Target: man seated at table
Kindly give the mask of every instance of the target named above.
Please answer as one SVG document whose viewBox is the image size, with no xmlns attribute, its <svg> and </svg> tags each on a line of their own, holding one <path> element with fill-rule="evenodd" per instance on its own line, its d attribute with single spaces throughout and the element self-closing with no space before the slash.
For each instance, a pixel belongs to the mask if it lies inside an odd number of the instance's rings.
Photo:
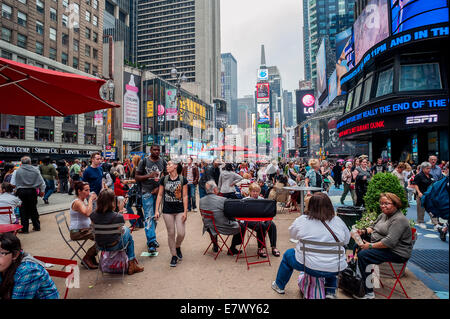
<svg viewBox="0 0 450 319">
<path fill-rule="evenodd" d="M 242 241 L 240 233 L 242 228 L 244 231 L 244 226 L 235 220 L 231 220 L 226 217 L 224 213 L 224 206 L 226 199 L 225 197 L 218 196 L 219 190 L 217 184 L 212 180 L 205 183 L 205 188 L 207 195 L 200 199 L 200 210 L 205 210 L 213 212 L 216 227 L 218 232 L 223 235 L 233 235 L 230 250 L 227 255 L 239 254 L 239 252 L 235 245 L 240 245 Z M 206 230 L 210 235 L 215 237 L 215 241 L 217 244 L 217 235 L 212 220 L 203 218 L 204 227 L 203 228 L 203 234 Z M 216 244 L 214 246 L 214 251 L 217 252 L 218 248 Z"/>
</svg>

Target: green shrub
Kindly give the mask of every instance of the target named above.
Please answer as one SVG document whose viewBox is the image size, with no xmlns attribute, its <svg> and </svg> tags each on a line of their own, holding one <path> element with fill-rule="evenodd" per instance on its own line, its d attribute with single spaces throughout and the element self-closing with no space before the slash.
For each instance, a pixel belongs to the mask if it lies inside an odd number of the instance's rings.
<svg viewBox="0 0 450 319">
<path fill-rule="evenodd" d="M 407 199 L 407 195 L 403 185 L 401 185 L 397 177 L 390 173 L 376 173 L 372 178 L 368 185 L 368 189 L 366 194 L 364 198 L 365 206 L 366 210 L 372 212 L 376 212 L 378 216 L 381 212 L 381 209 L 379 203 L 379 198 L 381 193 L 389 192 L 394 194 L 398 196 L 402 202 L 402 206 L 401 210 L 406 216 L 407 207 L 409 207 L 409 203 Z"/>
</svg>

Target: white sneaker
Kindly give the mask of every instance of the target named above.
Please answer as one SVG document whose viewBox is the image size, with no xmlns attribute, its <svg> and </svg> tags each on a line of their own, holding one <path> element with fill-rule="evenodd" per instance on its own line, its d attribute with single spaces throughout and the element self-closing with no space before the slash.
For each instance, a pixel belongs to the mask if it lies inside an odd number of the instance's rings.
<svg viewBox="0 0 450 319">
<path fill-rule="evenodd" d="M 427 229 L 427 228 L 425 223 L 420 223 L 418 224 L 417 225 L 417 226 L 423 229 Z"/>
<path fill-rule="evenodd" d="M 276 282 L 275 281 L 271 284 L 273 285 L 271 286 L 273 290 L 274 290 L 278 293 L 281 294 L 285 294 L 285 290 L 281 289 L 277 286 Z"/>
<path fill-rule="evenodd" d="M 355 295 L 353 295 L 353 298 L 358 299 L 375 299 L 375 295 L 374 292 L 370 292 L 372 293 L 368 293 L 362 297 L 359 297 Z"/>
<path fill-rule="evenodd" d="M 336 294 L 326 294 L 325 300 L 326 299 L 337 299 L 337 298 Z"/>
</svg>

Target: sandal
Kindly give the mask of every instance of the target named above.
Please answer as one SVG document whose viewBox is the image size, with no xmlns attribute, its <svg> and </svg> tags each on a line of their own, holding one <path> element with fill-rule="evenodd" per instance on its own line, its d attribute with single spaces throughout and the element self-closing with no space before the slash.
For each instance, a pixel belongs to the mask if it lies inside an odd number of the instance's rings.
<svg viewBox="0 0 450 319">
<path fill-rule="evenodd" d="M 278 249 L 276 248 L 272 248 L 272 254 L 277 257 L 281 256 L 280 255 L 280 253 Z"/>
<path fill-rule="evenodd" d="M 258 251 L 258 255 L 263 258 L 267 258 L 267 254 L 265 253 L 264 249 L 259 249 Z"/>
</svg>

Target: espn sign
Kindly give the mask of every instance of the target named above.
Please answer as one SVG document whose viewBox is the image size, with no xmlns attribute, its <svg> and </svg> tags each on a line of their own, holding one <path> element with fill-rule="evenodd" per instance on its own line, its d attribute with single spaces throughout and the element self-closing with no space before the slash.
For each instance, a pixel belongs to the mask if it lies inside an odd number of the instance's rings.
<svg viewBox="0 0 450 319">
<path fill-rule="evenodd" d="M 438 121 L 438 115 L 436 114 L 428 114 L 430 115 L 426 115 L 414 116 L 406 117 L 406 123 L 407 125 L 414 124 L 433 123 L 439 122 Z"/>
</svg>

